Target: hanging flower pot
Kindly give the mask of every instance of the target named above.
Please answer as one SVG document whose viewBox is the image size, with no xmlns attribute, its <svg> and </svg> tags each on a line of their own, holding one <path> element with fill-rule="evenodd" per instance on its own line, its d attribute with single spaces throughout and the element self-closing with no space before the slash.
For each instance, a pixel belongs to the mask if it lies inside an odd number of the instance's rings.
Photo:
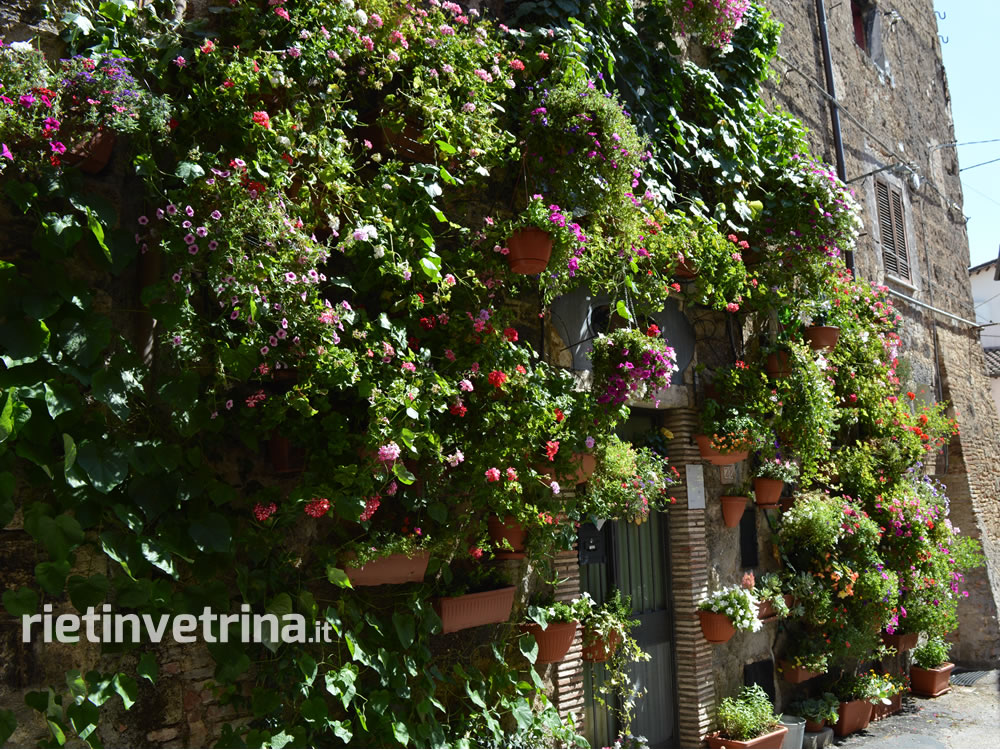
<svg viewBox="0 0 1000 750">
<path fill-rule="evenodd" d="M 488 531 L 491 541 L 500 548 L 495 557 L 501 559 L 522 559 L 526 556 L 525 547 L 526 530 L 521 525 L 514 516 L 507 516 L 502 520 L 494 515 L 488 519 Z M 504 540 L 509 544 L 510 548 L 503 544 Z"/>
<path fill-rule="evenodd" d="M 746 496 L 724 496 L 719 497 L 722 507 L 723 520 L 726 527 L 732 528 L 739 525 L 746 508 L 746 504 L 748 499 Z"/>
<path fill-rule="evenodd" d="M 882 640 L 885 645 L 893 647 L 899 652 L 912 649 L 917 645 L 919 633 L 903 633 L 897 632 L 892 634 L 887 633 L 883 633 Z"/>
<path fill-rule="evenodd" d="M 926 669 L 913 665 L 910 669 L 910 693 L 926 697 L 937 697 L 946 693 L 950 690 L 949 682 L 951 673 L 955 665 L 947 662 L 936 668 Z"/>
<path fill-rule="evenodd" d="M 353 586 L 375 586 L 389 584 L 399 584 L 422 581 L 430 558 L 429 552 L 425 551 L 416 552 L 412 558 L 402 553 L 393 554 L 370 562 L 360 567 L 345 566 L 344 569 Z"/>
<path fill-rule="evenodd" d="M 712 444 L 712 440 L 709 436 L 701 434 L 695 434 L 694 437 L 698 445 L 700 454 L 703 460 L 708 460 L 712 465 L 721 466 L 737 463 L 747 459 L 749 455 L 749 449 L 729 452 L 722 452 L 714 448 Z"/>
<path fill-rule="evenodd" d="M 840 331 L 839 327 L 829 326 L 810 326 L 805 328 L 804 333 L 806 339 L 812 349 L 830 351 L 834 349 L 839 339 Z"/>
<path fill-rule="evenodd" d="M 442 621 L 442 633 L 450 633 L 482 625 L 506 622 L 510 617 L 516 588 L 512 586 L 493 590 L 453 597 L 441 597 L 433 600 L 432 605 Z"/>
<path fill-rule="evenodd" d="M 507 241 L 508 254 L 507 259 L 509 267 L 514 273 L 530 275 L 541 273 L 547 266 L 551 255 L 553 242 L 552 237 L 549 233 L 536 227 L 526 227 L 516 230 Z"/>
<path fill-rule="evenodd" d="M 699 616 L 703 635 L 709 643 L 718 644 L 727 642 L 736 632 L 731 620 L 727 615 L 720 613 L 710 612 L 703 610 L 699 610 Z"/>
<path fill-rule="evenodd" d="M 678 263 L 674 270 L 674 277 L 681 280 L 690 280 L 696 278 L 697 272 L 693 267 L 689 265 L 685 259 L 678 262 Z"/>
<path fill-rule="evenodd" d="M 303 450 L 294 446 L 289 439 L 274 431 L 268 440 L 267 449 L 269 459 L 276 474 L 283 475 L 299 473 L 304 469 L 305 461 L 305 454 Z"/>
<path fill-rule="evenodd" d="M 95 175 L 102 171 L 109 162 L 116 142 L 116 134 L 112 131 L 101 128 L 87 139 L 77 143 L 63 156 L 63 161 L 68 164 L 76 166 L 86 174 Z"/>
<path fill-rule="evenodd" d="M 782 679 L 787 682 L 793 684 L 801 683 L 814 678 L 820 676 L 821 672 L 814 672 L 801 667 L 795 666 L 787 661 L 783 660 L 780 662 L 781 668 Z"/>
<path fill-rule="evenodd" d="M 602 639 L 597 633 L 588 630 L 584 632 L 582 655 L 582 659 L 587 662 L 594 663 L 605 663 L 615 651 L 621 639 L 621 634 L 616 630 L 612 630 L 608 635 L 607 640 Z"/>
<path fill-rule="evenodd" d="M 857 731 L 867 728 L 870 722 L 873 706 L 868 700 L 855 700 L 847 702 L 840 702 L 838 712 L 839 718 L 834 727 L 834 732 L 837 736 L 842 737 Z"/>
<path fill-rule="evenodd" d="M 773 507 L 778 505 L 781 493 L 784 487 L 784 482 L 780 479 L 774 479 L 763 477 L 758 477 L 754 479 L 754 491 L 756 504 L 761 507 Z"/>
<path fill-rule="evenodd" d="M 401 131 L 385 128 L 383 130 L 385 142 L 393 148 L 397 156 L 403 161 L 433 163 L 435 155 L 435 149 L 432 145 L 420 142 L 421 130 L 417 123 L 410 120 L 406 120 Z"/>
<path fill-rule="evenodd" d="M 789 730 L 788 726 L 780 726 L 778 729 L 750 740 L 742 741 L 723 738 L 717 732 L 706 737 L 709 748 L 754 748 L 775 749 L 782 748 L 786 736 Z"/>
<path fill-rule="evenodd" d="M 538 653 L 535 664 L 545 664 L 561 662 L 565 659 L 576 633 L 578 621 L 571 622 L 549 622 L 547 627 L 543 629 L 536 623 L 527 624 L 522 626 L 522 630 L 534 637 L 538 646 Z"/>
<path fill-rule="evenodd" d="M 766 371 L 769 377 L 773 379 L 788 377 L 791 373 L 789 358 L 789 353 L 786 351 L 781 351 L 768 354 L 766 364 Z"/>
<path fill-rule="evenodd" d="M 596 460 L 593 454 L 589 453 L 573 453 L 573 459 L 578 465 L 576 473 L 576 484 L 587 482 L 594 473 L 596 466 Z"/>
</svg>

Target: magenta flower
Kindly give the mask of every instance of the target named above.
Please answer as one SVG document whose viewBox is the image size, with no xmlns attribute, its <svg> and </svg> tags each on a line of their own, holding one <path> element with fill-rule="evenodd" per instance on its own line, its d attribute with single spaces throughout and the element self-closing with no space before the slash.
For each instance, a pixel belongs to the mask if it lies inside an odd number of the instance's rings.
<svg viewBox="0 0 1000 750">
<path fill-rule="evenodd" d="M 385 463 L 394 462 L 401 455 L 401 448 L 394 442 L 389 442 L 389 443 L 380 447 L 378 453 L 378 459 Z"/>
<path fill-rule="evenodd" d="M 491 467 L 485 471 L 485 476 L 488 482 L 496 482 L 500 480 L 501 476 L 499 469 L 495 467 Z"/>
</svg>

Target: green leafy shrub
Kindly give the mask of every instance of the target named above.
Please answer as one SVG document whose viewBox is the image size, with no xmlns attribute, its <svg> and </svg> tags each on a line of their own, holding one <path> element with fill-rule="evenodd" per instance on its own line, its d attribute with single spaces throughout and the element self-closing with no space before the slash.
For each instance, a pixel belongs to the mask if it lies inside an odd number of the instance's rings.
<svg viewBox="0 0 1000 750">
<path fill-rule="evenodd" d="M 778 726 L 780 722 L 780 716 L 775 713 L 774 707 L 765 691 L 759 685 L 743 686 L 737 698 L 727 697 L 721 701 L 717 710 L 717 725 L 723 737 L 734 740 L 745 741 L 764 735 Z"/>
</svg>

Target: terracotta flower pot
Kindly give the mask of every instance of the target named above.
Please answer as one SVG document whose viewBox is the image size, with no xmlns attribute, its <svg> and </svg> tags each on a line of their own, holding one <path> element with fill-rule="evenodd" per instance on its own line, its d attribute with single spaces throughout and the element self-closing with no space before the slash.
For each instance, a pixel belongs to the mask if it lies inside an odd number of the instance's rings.
<svg viewBox="0 0 1000 750">
<path fill-rule="evenodd" d="M 74 145 L 62 158 L 65 163 L 76 166 L 86 174 L 94 175 L 103 170 L 110 160 L 116 140 L 116 134 L 112 131 L 102 129 L 98 130 L 89 138 Z"/>
<path fill-rule="evenodd" d="M 783 351 L 768 354 L 766 365 L 766 372 L 772 379 L 788 377 L 791 373 L 788 352 Z"/>
<path fill-rule="evenodd" d="M 796 684 L 801 683 L 819 676 L 822 673 L 810 671 L 804 668 L 792 665 L 789 661 L 781 660 L 781 665 L 782 679 L 791 684 Z"/>
<path fill-rule="evenodd" d="M 778 729 L 753 739 L 744 741 L 732 740 L 720 737 L 718 732 L 712 734 L 707 737 L 709 748 L 754 748 L 777 749 L 782 748 L 785 737 L 789 730 L 788 726 L 780 726 Z"/>
<path fill-rule="evenodd" d="M 882 638 L 883 643 L 894 648 L 900 652 L 907 650 L 913 649 L 917 644 L 919 633 L 903 633 L 897 632 L 892 634 L 887 633 L 883 633 Z"/>
<path fill-rule="evenodd" d="M 589 643 L 589 645 L 585 645 L 582 650 L 582 660 L 593 663 L 605 663 L 615 651 L 621 639 L 621 634 L 617 631 L 611 631 L 606 641 L 590 631 L 585 631 L 584 638 L 584 643 Z"/>
<path fill-rule="evenodd" d="M 848 702 L 840 702 L 838 712 L 839 718 L 834 727 L 834 733 L 838 736 L 842 737 L 857 731 L 867 728 L 870 722 L 873 706 L 868 700 L 855 700 Z"/>
<path fill-rule="evenodd" d="M 550 622 L 545 630 L 535 623 L 523 625 L 522 630 L 534 637 L 538 646 L 538 653 L 535 664 L 546 664 L 564 661 L 576 633 L 578 621 L 568 622 Z"/>
<path fill-rule="evenodd" d="M 547 267 L 551 254 L 553 241 L 549 233 L 535 227 L 526 227 L 515 231 L 507 241 L 507 245 L 509 252 L 507 259 L 509 267 L 514 273 L 530 275 L 540 273 Z"/>
<path fill-rule="evenodd" d="M 674 270 L 674 277 L 678 279 L 685 280 L 695 279 L 697 271 L 684 260 L 678 263 Z"/>
<path fill-rule="evenodd" d="M 372 561 L 360 567 L 353 567 L 345 566 L 344 570 L 348 576 L 353 586 L 375 586 L 387 584 L 398 584 L 422 581 L 430 558 L 429 551 L 420 551 L 412 557 L 401 554 L 394 554 Z"/>
<path fill-rule="evenodd" d="M 784 482 L 779 479 L 774 479 L 762 477 L 758 477 L 754 479 L 754 487 L 755 501 L 758 506 L 765 507 L 772 507 L 778 505 L 781 493 L 784 487 Z"/>
<path fill-rule="evenodd" d="M 795 498 L 791 496 L 787 496 L 783 497 L 780 497 L 779 500 L 780 507 L 783 512 L 786 512 L 790 510 L 794 504 Z"/>
<path fill-rule="evenodd" d="M 574 453 L 572 458 L 579 463 L 576 475 L 576 484 L 587 482 L 594 473 L 596 466 L 596 460 L 593 454 L 589 453 Z"/>
<path fill-rule="evenodd" d="M 727 642 L 736 632 L 731 620 L 727 615 L 700 610 L 699 615 L 703 635 L 708 642 L 715 644 L 719 644 Z"/>
<path fill-rule="evenodd" d="M 898 693 L 890 698 L 891 703 L 885 704 L 880 701 L 873 704 L 873 708 L 871 721 L 878 721 L 894 714 L 898 713 L 901 709 L 901 702 L 902 694 Z"/>
<path fill-rule="evenodd" d="M 393 147 L 398 157 L 404 161 L 433 163 L 435 155 L 435 149 L 432 145 L 420 142 L 421 130 L 417 124 L 408 120 L 404 124 L 403 131 L 397 131 L 387 128 L 383 129 L 385 143 Z"/>
<path fill-rule="evenodd" d="M 810 733 L 814 733 L 819 732 L 822 730 L 826 723 L 825 719 L 818 722 L 816 722 L 806 719 L 805 732 Z"/>
<path fill-rule="evenodd" d="M 804 333 L 805 337 L 811 348 L 815 350 L 830 350 L 834 349 L 839 339 L 840 328 L 831 326 L 811 326 L 805 328 Z"/>
<path fill-rule="evenodd" d="M 694 437 L 698 445 L 700 454 L 703 460 L 707 460 L 712 464 L 718 466 L 733 464 L 747 459 L 749 455 L 749 449 L 724 453 L 717 450 L 712 446 L 712 441 L 709 436 L 697 433 Z"/>
<path fill-rule="evenodd" d="M 267 444 L 268 457 L 276 474 L 293 474 L 303 471 L 305 464 L 305 454 L 303 450 L 293 445 L 290 440 L 276 431 L 271 434 Z"/>
<path fill-rule="evenodd" d="M 763 600 L 758 603 L 758 610 L 757 615 L 758 619 L 762 621 L 766 619 L 776 617 L 777 612 L 773 604 L 767 600 Z"/>
<path fill-rule="evenodd" d="M 731 528 L 738 526 L 745 511 L 748 498 L 745 496 L 721 496 L 722 512 L 725 526 Z"/>
<path fill-rule="evenodd" d="M 441 597 L 433 600 L 432 605 L 442 621 L 442 633 L 450 633 L 482 625 L 505 622 L 509 619 L 516 589 L 512 586 L 493 590 L 453 597 Z"/>
<path fill-rule="evenodd" d="M 488 520 L 488 533 L 492 542 L 501 547 L 503 540 L 507 540 L 511 549 L 503 547 L 495 554 L 498 559 L 522 559 L 526 556 L 525 545 L 526 531 L 513 516 L 507 516 L 502 520 L 495 516 L 491 516 Z"/>
<path fill-rule="evenodd" d="M 926 697 L 937 697 L 946 693 L 950 690 L 949 682 L 951 673 L 954 668 L 954 663 L 946 663 L 934 669 L 924 669 L 914 665 L 910 670 L 910 693 Z"/>
</svg>

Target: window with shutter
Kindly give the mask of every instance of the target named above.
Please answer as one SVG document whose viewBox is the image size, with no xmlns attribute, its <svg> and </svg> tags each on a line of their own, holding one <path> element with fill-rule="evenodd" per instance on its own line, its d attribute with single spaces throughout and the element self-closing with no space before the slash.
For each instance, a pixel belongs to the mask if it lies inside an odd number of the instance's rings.
<svg viewBox="0 0 1000 750">
<path fill-rule="evenodd" d="M 911 277 L 905 233 L 904 206 L 901 191 L 880 180 L 876 180 L 875 185 L 877 214 L 884 266 L 886 273 L 908 281 Z"/>
</svg>

